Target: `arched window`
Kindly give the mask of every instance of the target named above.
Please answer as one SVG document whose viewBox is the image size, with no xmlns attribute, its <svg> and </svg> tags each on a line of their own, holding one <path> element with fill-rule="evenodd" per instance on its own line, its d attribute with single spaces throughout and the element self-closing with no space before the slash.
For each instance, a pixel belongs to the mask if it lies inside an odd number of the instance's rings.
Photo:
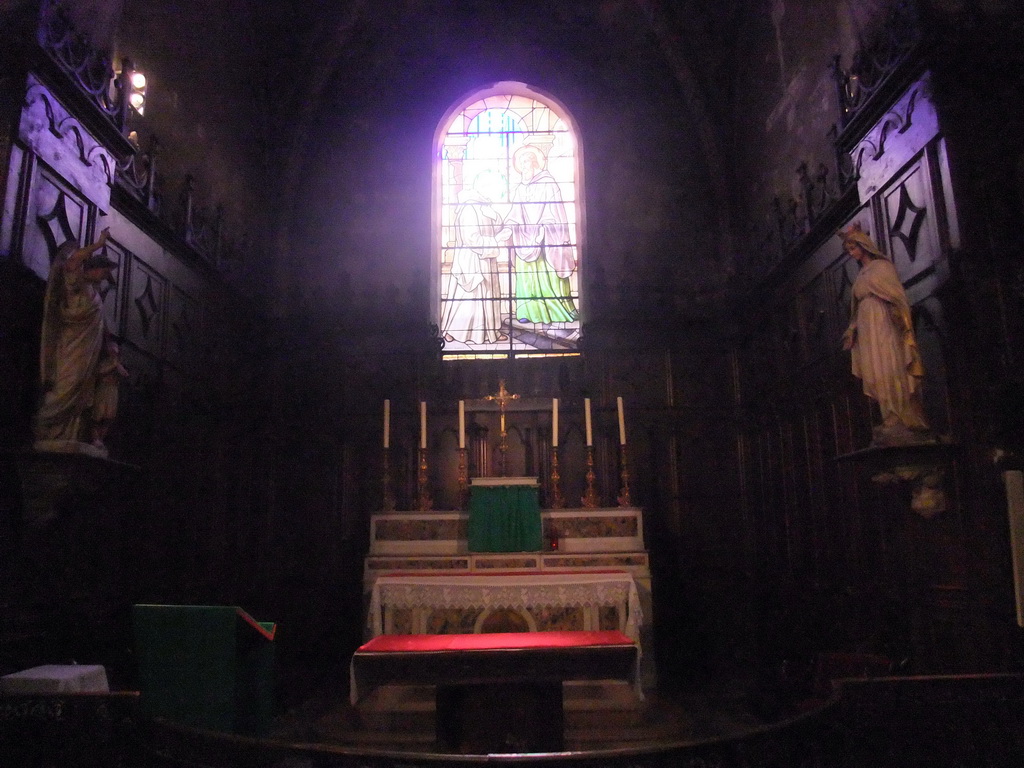
<svg viewBox="0 0 1024 768">
<path fill-rule="evenodd" d="M 445 340 L 445 357 L 488 357 L 533 354 L 564 354 L 577 352 L 580 327 L 580 207 L 581 173 L 580 154 L 571 119 L 563 108 L 523 84 L 505 82 L 472 95 L 452 108 L 438 129 L 435 171 L 435 243 L 439 328 Z"/>
</svg>

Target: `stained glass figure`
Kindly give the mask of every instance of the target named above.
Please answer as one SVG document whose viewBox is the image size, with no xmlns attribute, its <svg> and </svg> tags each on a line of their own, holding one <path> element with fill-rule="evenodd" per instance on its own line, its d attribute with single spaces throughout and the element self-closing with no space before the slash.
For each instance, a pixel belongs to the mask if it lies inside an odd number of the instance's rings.
<svg viewBox="0 0 1024 768">
<path fill-rule="evenodd" d="M 440 242 L 441 298 L 440 317 L 446 355 L 470 356 L 575 352 L 579 335 L 579 267 L 577 191 L 577 162 L 574 137 L 565 120 L 555 109 L 531 96 L 504 94 L 488 96 L 472 103 L 455 114 L 443 136 L 440 160 Z"/>
</svg>

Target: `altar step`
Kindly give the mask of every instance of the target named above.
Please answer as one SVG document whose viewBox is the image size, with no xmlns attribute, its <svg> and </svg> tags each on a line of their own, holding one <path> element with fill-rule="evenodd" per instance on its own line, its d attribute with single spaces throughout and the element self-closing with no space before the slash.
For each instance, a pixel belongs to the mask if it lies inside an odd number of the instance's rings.
<svg viewBox="0 0 1024 768">
<path fill-rule="evenodd" d="M 620 681 L 566 682 L 564 691 L 565 743 L 567 749 L 620 747 L 679 737 L 682 712 L 667 713 L 664 707 L 651 708 L 647 700 L 640 700 L 631 685 Z M 429 686 L 385 686 L 371 693 L 357 708 L 359 726 L 354 730 L 350 724 L 332 723 L 330 717 L 321 719 L 316 725 L 321 739 L 384 749 L 405 750 L 426 750 L 434 743 L 434 689 Z"/>
</svg>

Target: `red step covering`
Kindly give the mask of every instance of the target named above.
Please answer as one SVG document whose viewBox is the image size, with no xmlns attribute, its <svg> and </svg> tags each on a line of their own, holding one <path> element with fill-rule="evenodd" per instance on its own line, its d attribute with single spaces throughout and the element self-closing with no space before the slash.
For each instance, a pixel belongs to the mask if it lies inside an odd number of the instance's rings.
<svg viewBox="0 0 1024 768">
<path fill-rule="evenodd" d="M 514 633 L 383 635 L 378 636 L 359 648 L 357 653 L 382 652 L 417 652 L 467 650 L 499 650 L 525 648 L 548 648 L 624 645 L 634 645 L 633 641 L 619 631 L 538 631 Z"/>
<path fill-rule="evenodd" d="M 492 570 L 460 571 L 438 571 L 426 572 L 392 571 L 379 574 L 377 576 L 396 577 L 405 577 L 415 579 L 422 578 L 463 576 L 468 577 L 491 576 L 532 576 L 594 574 L 624 574 L 629 572 L 622 569 L 557 570 L 524 569 L 516 571 Z"/>
</svg>

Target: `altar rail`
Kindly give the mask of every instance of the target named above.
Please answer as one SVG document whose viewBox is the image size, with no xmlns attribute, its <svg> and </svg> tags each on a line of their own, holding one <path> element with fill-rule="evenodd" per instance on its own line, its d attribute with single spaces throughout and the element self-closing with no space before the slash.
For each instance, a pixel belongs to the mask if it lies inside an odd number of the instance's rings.
<svg viewBox="0 0 1024 768">
<path fill-rule="evenodd" d="M 67 758 L 59 764 L 71 768 L 100 765 L 90 744 L 103 747 L 104 756 L 138 768 L 357 768 L 435 768 L 442 765 L 467 765 L 498 761 L 524 767 L 557 765 L 578 768 L 656 768 L 709 765 L 744 768 L 752 766 L 842 768 L 869 765 L 875 768 L 1024 765 L 1024 675 L 973 675 L 965 676 L 882 678 L 842 682 L 837 695 L 821 708 L 791 720 L 721 739 L 656 743 L 641 749 L 543 755 L 506 755 L 499 758 L 425 753 L 416 754 L 279 742 L 219 734 L 140 719 L 135 709 L 121 714 L 119 729 L 95 729 L 95 718 L 83 717 L 79 726 L 64 720 L 59 729 L 18 715 L 35 709 L 23 696 L 14 708 L 10 699 L 1 699 L 0 765 L 35 765 L 59 748 Z M 26 745 L 25 732 L 31 732 L 35 753 L 11 752 L 11 743 Z M 59 696 L 98 707 L 110 697 Z M 78 748 L 69 753 L 59 747 L 71 728 Z M 30 697 L 44 706 L 55 697 Z"/>
</svg>

